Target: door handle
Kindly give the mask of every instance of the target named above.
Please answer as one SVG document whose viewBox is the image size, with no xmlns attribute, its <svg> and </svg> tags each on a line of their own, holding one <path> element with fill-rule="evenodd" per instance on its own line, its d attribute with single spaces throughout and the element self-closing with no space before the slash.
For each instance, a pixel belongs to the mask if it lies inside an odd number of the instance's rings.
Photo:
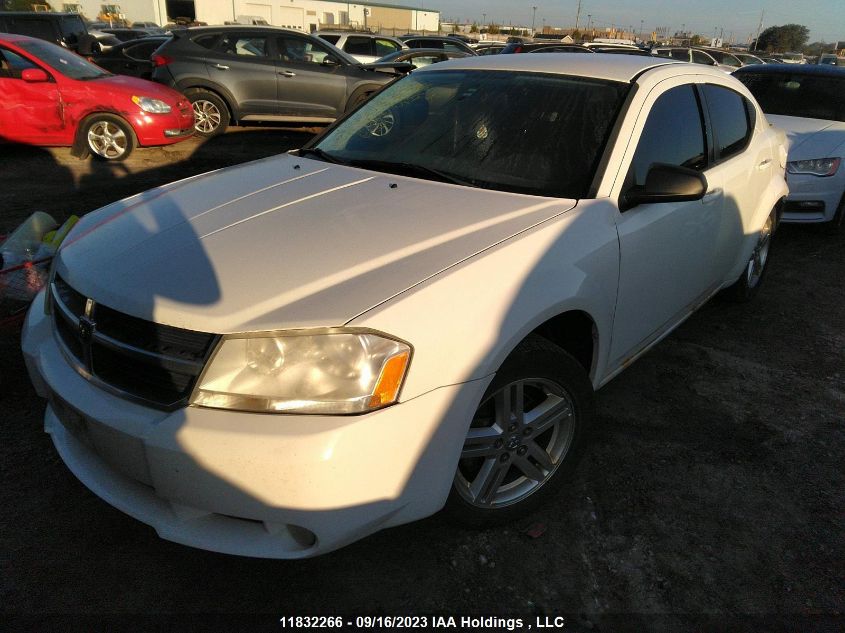
<svg viewBox="0 0 845 633">
<path fill-rule="evenodd" d="M 759 170 L 763 170 L 769 167 L 772 162 L 772 159 L 765 159 L 757 165 L 757 169 Z"/>
<path fill-rule="evenodd" d="M 215 67 L 221 70 L 228 70 L 229 68 L 229 66 L 216 63 L 218 64 L 214 64 Z"/>
<path fill-rule="evenodd" d="M 281 71 L 277 74 L 287 77 L 295 77 L 296 75 L 297 74 L 291 71 Z"/>
<path fill-rule="evenodd" d="M 703 204 L 711 204 L 717 200 L 722 196 L 723 192 L 722 188 L 715 188 L 705 194 L 702 199 Z"/>
</svg>

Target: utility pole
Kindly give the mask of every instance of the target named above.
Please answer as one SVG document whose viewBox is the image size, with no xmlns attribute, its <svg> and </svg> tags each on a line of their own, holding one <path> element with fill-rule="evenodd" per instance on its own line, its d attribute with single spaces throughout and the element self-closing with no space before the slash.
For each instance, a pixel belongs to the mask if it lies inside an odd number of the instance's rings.
<svg viewBox="0 0 845 633">
<path fill-rule="evenodd" d="M 754 42 L 754 50 L 759 50 L 759 38 L 762 27 L 764 15 L 764 10 L 761 10 L 761 15 L 760 20 Z"/>
<path fill-rule="evenodd" d="M 581 0 L 578 0 L 575 25 L 575 30 L 578 30 L 579 21 L 580 17 L 581 5 Z"/>
<path fill-rule="evenodd" d="M 532 36 L 534 35 L 535 31 L 535 22 L 537 6 L 533 6 L 532 9 L 533 10 L 532 17 Z"/>
<path fill-rule="evenodd" d="M 587 31 L 591 33 L 591 14 L 588 14 L 588 18 Z"/>
</svg>

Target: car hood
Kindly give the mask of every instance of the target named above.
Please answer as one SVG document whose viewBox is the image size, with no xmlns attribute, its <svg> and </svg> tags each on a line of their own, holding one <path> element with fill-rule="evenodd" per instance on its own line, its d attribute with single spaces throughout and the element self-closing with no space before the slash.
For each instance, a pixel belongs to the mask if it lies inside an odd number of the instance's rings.
<svg viewBox="0 0 845 633">
<path fill-rule="evenodd" d="M 96 86 L 101 89 L 107 89 L 113 92 L 119 92 L 128 96 L 144 96 L 162 100 L 171 105 L 184 97 L 176 91 L 161 84 L 134 77 L 119 75 L 113 75 L 90 81 L 85 83 Z"/>
<path fill-rule="evenodd" d="M 56 270 L 77 291 L 119 311 L 173 326 L 220 333 L 342 325 L 372 307 L 503 240 L 574 207 L 575 201 L 490 191 L 351 168 L 293 156 L 282 155 L 172 183 L 113 204 L 83 218 L 63 244 Z"/>
<path fill-rule="evenodd" d="M 842 156 L 845 143 L 845 123 L 827 120 L 767 114 L 766 118 L 775 126 L 784 130 L 788 140 L 788 157 L 790 161 Z"/>
</svg>

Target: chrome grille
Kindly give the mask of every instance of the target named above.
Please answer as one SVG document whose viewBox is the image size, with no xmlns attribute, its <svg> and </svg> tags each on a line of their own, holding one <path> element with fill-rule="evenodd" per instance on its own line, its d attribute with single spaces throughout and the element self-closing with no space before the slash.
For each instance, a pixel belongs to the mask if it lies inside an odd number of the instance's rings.
<svg viewBox="0 0 845 633">
<path fill-rule="evenodd" d="M 123 313 L 98 303 L 74 290 L 61 277 L 56 276 L 51 286 L 54 331 L 66 354 L 79 373 L 117 395 L 162 409 L 171 410 L 186 404 L 194 385 L 218 339 L 216 335 L 158 324 Z"/>
</svg>

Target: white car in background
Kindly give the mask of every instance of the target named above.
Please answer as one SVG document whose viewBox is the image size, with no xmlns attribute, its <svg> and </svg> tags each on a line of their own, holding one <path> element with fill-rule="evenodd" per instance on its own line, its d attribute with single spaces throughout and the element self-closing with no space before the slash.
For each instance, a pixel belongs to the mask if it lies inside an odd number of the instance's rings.
<svg viewBox="0 0 845 633">
<path fill-rule="evenodd" d="M 65 464 L 97 495 L 174 541 L 223 553 L 297 559 L 324 553 L 387 527 L 419 519 L 443 508 L 466 525 L 490 525 L 514 519 L 554 499 L 576 465 L 591 418 L 593 394 L 722 289 L 745 301 L 759 289 L 785 188 L 783 140 L 741 83 L 718 70 L 641 56 L 548 54 L 464 58 L 427 66 L 391 84 L 298 154 L 276 156 L 186 179 L 115 203 L 82 218 L 57 255 L 48 289 L 33 304 L 22 334 L 25 360 L 38 393 L 49 401 L 44 424 Z"/>
<path fill-rule="evenodd" d="M 350 55 L 361 63 L 373 63 L 385 56 L 408 48 L 404 43 L 397 39 L 392 37 L 352 31 L 317 31 L 312 34 L 326 41 Z"/>
<path fill-rule="evenodd" d="M 787 178 L 790 191 L 784 210 L 783 220 L 787 222 L 828 223 L 828 228 L 834 232 L 845 227 L 845 68 L 823 65 L 779 66 L 744 67 L 734 75 L 752 91 L 772 124 L 786 131 L 789 146 L 788 153 Z"/>
</svg>

